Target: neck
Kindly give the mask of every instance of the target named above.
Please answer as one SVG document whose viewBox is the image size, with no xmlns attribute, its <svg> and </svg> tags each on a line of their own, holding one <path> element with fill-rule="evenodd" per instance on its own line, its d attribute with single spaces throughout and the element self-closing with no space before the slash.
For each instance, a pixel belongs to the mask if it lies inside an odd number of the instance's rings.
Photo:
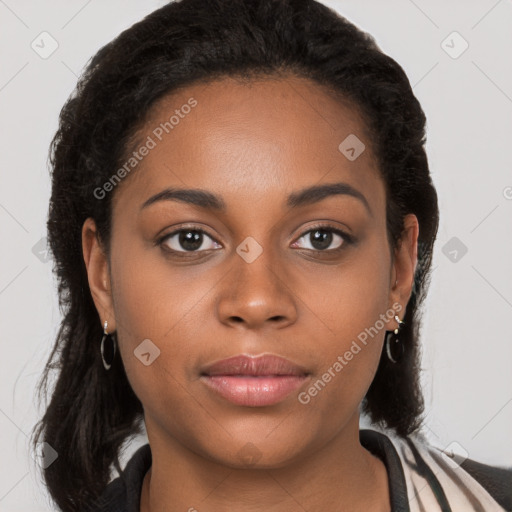
<svg viewBox="0 0 512 512">
<path fill-rule="evenodd" d="M 280 512 L 294 510 L 307 510 L 313 512 L 324 510 L 340 511 L 363 510 L 370 512 L 390 512 L 387 470 L 382 461 L 363 448 L 359 441 L 359 421 L 355 424 L 347 425 L 343 432 L 314 452 L 282 467 L 255 469 L 237 469 L 213 462 L 189 450 L 175 441 L 163 443 L 158 436 L 150 440 L 153 462 L 143 481 L 140 508 L 140 512 L 162 512 L 179 511 L 200 512 L 204 510 L 214 510 L 220 512 L 232 511 L 234 502 L 238 512 Z"/>
</svg>

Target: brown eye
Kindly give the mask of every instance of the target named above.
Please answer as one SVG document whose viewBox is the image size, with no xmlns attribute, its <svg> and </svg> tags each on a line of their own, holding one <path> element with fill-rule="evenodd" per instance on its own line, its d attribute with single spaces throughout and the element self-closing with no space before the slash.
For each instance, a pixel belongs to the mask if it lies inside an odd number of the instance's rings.
<svg viewBox="0 0 512 512">
<path fill-rule="evenodd" d="M 339 249 L 344 245 L 351 242 L 352 237 L 338 229 L 328 226 L 318 226 L 313 229 L 309 230 L 303 234 L 293 246 L 297 247 L 297 243 L 303 239 L 305 246 L 299 247 L 299 248 L 322 252 L 335 251 Z"/>
<path fill-rule="evenodd" d="M 160 243 L 163 244 L 172 251 L 179 252 L 197 252 L 215 249 L 219 244 L 208 235 L 205 231 L 198 229 L 181 229 L 167 235 L 161 239 Z"/>
</svg>

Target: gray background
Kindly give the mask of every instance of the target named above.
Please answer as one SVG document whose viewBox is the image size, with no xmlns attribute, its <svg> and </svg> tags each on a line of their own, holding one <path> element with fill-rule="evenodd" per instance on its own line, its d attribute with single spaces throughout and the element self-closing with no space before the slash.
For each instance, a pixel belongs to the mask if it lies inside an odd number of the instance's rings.
<svg viewBox="0 0 512 512">
<path fill-rule="evenodd" d="M 509 327 L 512 316 L 512 65 L 512 4 L 510 0 L 447 1 L 407 0 L 378 1 L 355 1 L 325 2 L 375 37 L 380 47 L 403 66 L 428 118 L 428 152 L 431 169 L 440 200 L 441 221 L 434 259 L 434 271 L 423 324 L 423 380 L 428 414 L 426 432 L 432 444 L 453 449 L 480 461 L 498 465 L 512 465 L 512 444 L 509 439 L 512 428 L 512 338 Z M 57 330 L 60 318 L 50 261 L 44 261 L 45 225 L 50 191 L 47 164 L 48 145 L 57 127 L 57 117 L 88 58 L 120 32 L 165 2 L 159 1 L 28 1 L 0 0 L 0 41 L 2 64 L 0 71 L 1 149 L 0 227 L 1 231 L 0 300 L 1 329 L 0 386 L 0 511 L 50 511 L 35 462 L 27 452 L 28 436 L 41 411 L 33 391 Z M 44 59 L 31 47 L 32 41 L 40 53 L 51 49 L 51 38 L 39 35 L 46 30 L 59 46 L 52 55 Z M 146 441 L 142 438 L 127 451 L 125 461 L 139 444 Z"/>
</svg>

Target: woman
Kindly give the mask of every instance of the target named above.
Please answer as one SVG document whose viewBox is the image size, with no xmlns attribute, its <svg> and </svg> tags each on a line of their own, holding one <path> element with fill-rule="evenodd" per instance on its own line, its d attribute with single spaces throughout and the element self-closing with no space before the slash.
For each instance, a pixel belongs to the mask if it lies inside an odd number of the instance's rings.
<svg viewBox="0 0 512 512">
<path fill-rule="evenodd" d="M 43 473 L 52 498 L 62 510 L 153 512 L 181 510 L 243 511 L 342 510 L 390 511 L 423 510 L 510 510 L 512 470 L 446 456 L 421 436 L 423 401 L 419 381 L 419 307 L 425 296 L 438 221 L 437 195 L 430 178 L 425 149 L 425 116 L 400 65 L 381 52 L 372 38 L 326 7 L 314 1 L 183 0 L 163 6 L 97 52 L 61 114 L 59 129 L 52 144 L 52 191 L 48 228 L 65 315 L 42 384 L 57 366 L 58 376 L 48 409 L 35 432 L 34 445 L 44 440 L 59 456 Z M 131 438 L 145 429 L 149 443 L 136 451 L 123 472 L 117 458 Z M 368 414 L 374 428 L 359 429 L 360 411 Z M 112 463 L 122 475 L 110 481 Z"/>
</svg>

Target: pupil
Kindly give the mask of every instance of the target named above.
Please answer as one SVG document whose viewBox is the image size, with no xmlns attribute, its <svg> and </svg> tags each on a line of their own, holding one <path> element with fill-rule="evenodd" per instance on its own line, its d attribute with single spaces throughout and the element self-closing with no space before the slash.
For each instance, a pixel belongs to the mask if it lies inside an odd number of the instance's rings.
<svg viewBox="0 0 512 512">
<path fill-rule="evenodd" d="M 317 250 L 322 250 L 328 248 L 332 241 L 332 233 L 320 229 L 312 232 L 311 231 L 310 238 L 313 247 Z"/>
<path fill-rule="evenodd" d="M 195 231 L 187 231 L 180 233 L 179 240 L 181 247 L 187 251 L 193 251 L 198 249 L 202 244 L 202 233 Z"/>
</svg>

